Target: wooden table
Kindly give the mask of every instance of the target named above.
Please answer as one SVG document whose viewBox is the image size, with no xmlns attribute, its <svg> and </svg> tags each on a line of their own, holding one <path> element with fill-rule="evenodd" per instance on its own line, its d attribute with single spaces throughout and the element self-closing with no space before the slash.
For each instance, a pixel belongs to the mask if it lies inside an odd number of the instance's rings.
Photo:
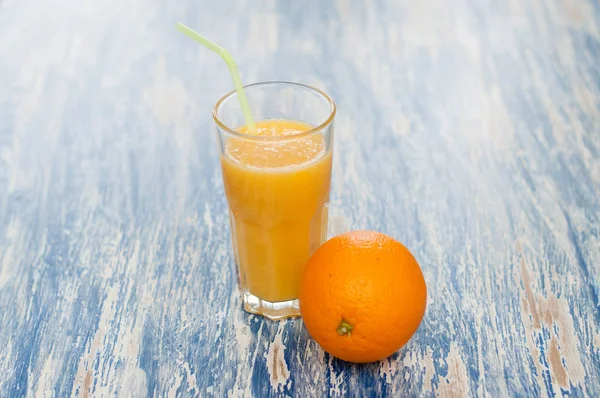
<svg viewBox="0 0 600 398">
<path fill-rule="evenodd" d="M 253 1 L 82 0 L 4 0 L 0 5 L 0 396 L 302 396 L 497 396 L 600 396 L 600 5 L 592 0 L 470 1 Z M 309 337 L 300 320 L 274 323 L 242 312 L 231 253 L 227 209 L 220 175 L 211 110 L 217 99 L 232 87 L 222 60 L 174 30 L 175 21 L 183 21 L 227 47 L 237 59 L 244 82 L 284 79 L 312 84 L 331 94 L 338 104 L 331 233 L 360 228 L 378 229 L 403 241 L 421 263 L 429 288 L 428 310 L 418 333 L 399 353 L 378 363 L 358 366 L 339 361 L 324 353 Z"/>
</svg>

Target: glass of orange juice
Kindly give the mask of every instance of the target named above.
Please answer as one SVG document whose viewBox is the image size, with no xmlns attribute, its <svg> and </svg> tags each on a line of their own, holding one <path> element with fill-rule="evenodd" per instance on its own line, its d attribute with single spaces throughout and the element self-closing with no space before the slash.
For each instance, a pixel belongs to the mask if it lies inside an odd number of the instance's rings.
<svg viewBox="0 0 600 398">
<path fill-rule="evenodd" d="M 328 206 L 332 165 L 334 119 L 336 108 L 332 99 L 322 91 L 306 85 L 288 82 L 265 82 L 245 86 L 245 92 L 256 122 L 256 129 L 252 130 L 245 125 L 242 111 L 235 91 L 228 93 L 218 101 L 212 114 L 217 125 L 221 164 L 224 186 L 229 208 L 233 250 L 237 267 L 238 279 L 245 310 L 272 319 L 281 319 L 300 315 L 298 299 L 300 277 L 304 266 L 310 256 L 326 239 Z"/>
</svg>

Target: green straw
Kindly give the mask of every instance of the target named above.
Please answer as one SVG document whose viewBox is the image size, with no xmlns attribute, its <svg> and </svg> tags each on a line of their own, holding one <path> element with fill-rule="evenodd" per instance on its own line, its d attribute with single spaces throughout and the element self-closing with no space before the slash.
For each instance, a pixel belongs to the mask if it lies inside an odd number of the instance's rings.
<svg viewBox="0 0 600 398">
<path fill-rule="evenodd" d="M 189 37 L 200 43 L 209 49 L 221 56 L 227 65 L 229 69 L 241 107 L 246 124 L 251 133 L 256 133 L 256 128 L 244 90 L 238 70 L 235 61 L 228 51 L 181 23 L 177 23 L 176 28 Z"/>
</svg>

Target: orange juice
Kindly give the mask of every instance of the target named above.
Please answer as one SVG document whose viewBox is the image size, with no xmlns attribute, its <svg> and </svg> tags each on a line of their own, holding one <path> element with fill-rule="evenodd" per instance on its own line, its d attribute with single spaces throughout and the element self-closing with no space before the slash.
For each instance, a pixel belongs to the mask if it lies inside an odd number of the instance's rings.
<svg viewBox="0 0 600 398">
<path fill-rule="evenodd" d="M 263 300 L 270 302 L 282 302 L 297 299 L 301 272 L 309 257 L 325 240 L 327 225 L 327 205 L 329 198 L 332 158 L 331 151 L 321 134 L 293 137 L 312 128 L 310 125 L 292 120 L 272 119 L 257 122 L 256 135 L 268 137 L 281 137 L 280 142 L 269 139 L 264 141 L 230 137 L 224 142 L 221 162 L 226 195 L 229 203 L 233 245 L 238 265 L 240 283 L 243 290 Z M 248 133 L 241 127 L 240 132 Z"/>
</svg>

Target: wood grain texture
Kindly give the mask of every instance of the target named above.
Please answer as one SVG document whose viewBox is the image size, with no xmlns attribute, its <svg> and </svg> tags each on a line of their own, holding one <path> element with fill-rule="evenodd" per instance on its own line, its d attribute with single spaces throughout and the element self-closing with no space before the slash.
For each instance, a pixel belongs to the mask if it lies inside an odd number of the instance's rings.
<svg viewBox="0 0 600 398">
<path fill-rule="evenodd" d="M 384 396 L 600 396 L 600 5 L 594 0 L 320 1 L 242 1 L 230 2 L 146 0 L 5 0 L 0 3 L 0 396 Z M 276 323 L 243 313 L 236 286 L 227 215 L 210 112 L 215 101 L 232 86 L 222 61 L 174 30 L 175 21 L 183 21 L 228 48 L 237 59 L 244 82 L 282 79 L 314 84 L 332 95 L 338 104 L 332 200 L 334 233 L 351 228 L 370 228 L 391 234 L 411 249 L 422 266 L 429 288 L 428 310 L 419 331 L 402 351 L 380 363 L 358 366 L 341 362 L 324 353 L 308 336 L 300 320 Z"/>
</svg>

